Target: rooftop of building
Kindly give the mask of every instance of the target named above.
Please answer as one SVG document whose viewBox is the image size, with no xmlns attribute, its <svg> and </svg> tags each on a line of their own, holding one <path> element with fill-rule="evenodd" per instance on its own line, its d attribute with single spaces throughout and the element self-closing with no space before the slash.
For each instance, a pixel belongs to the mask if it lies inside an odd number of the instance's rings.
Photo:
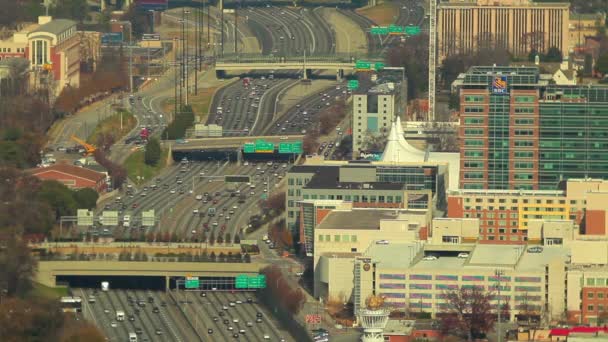
<svg viewBox="0 0 608 342">
<path fill-rule="evenodd" d="M 362 73 L 358 73 L 357 81 L 359 81 L 359 85 L 357 89 L 355 89 L 353 93 L 357 95 L 374 94 L 376 95 L 381 94 L 395 94 L 402 90 L 404 71 L 400 68 L 384 68 L 383 70 Z"/>
<path fill-rule="evenodd" d="M 569 3 L 556 0 L 552 2 L 545 2 L 529 0 L 499 0 L 501 1 L 493 0 L 446 0 L 439 2 L 438 6 L 441 7 L 466 6 L 492 6 L 497 7 L 501 6 L 504 7 L 509 6 L 532 7 L 562 7 L 565 9 L 570 8 Z"/>
<path fill-rule="evenodd" d="M 339 166 L 329 165 L 295 165 L 289 170 L 288 174 L 291 173 L 295 174 L 296 173 L 312 173 L 321 172 L 321 170 L 326 170 L 332 168 L 336 168 L 334 169 L 338 170 Z"/>
<path fill-rule="evenodd" d="M 49 172 L 57 172 L 76 177 L 96 182 L 106 179 L 106 175 L 103 173 L 84 168 L 71 165 L 63 163 L 59 163 L 46 167 L 37 168 L 28 170 L 34 176 Z"/>
<path fill-rule="evenodd" d="M 40 25 L 30 33 L 43 32 L 48 32 L 56 35 L 63 32 L 71 27 L 76 25 L 76 22 L 68 19 L 53 19 L 47 23 Z"/>
<path fill-rule="evenodd" d="M 382 332 L 386 335 L 393 335 L 406 336 L 410 336 L 414 330 L 416 321 L 414 320 L 402 320 L 388 319 L 386 326 Z"/>
<path fill-rule="evenodd" d="M 593 21 L 600 20 L 600 21 L 605 19 L 607 14 L 603 13 L 581 13 L 571 12 L 570 15 L 570 19 L 571 21 L 582 20 L 589 20 Z"/>
<path fill-rule="evenodd" d="M 365 253 L 365 257 L 369 257 L 376 262 L 380 262 L 377 265 L 378 268 L 393 269 L 407 267 L 411 265 L 414 260 L 421 245 L 414 242 L 401 242 L 393 243 L 389 242 L 389 244 L 385 244 L 371 243 Z"/>
<path fill-rule="evenodd" d="M 398 116 L 392 125 L 382 157 L 381 161 L 387 164 L 405 162 L 425 162 L 448 163 L 448 176 L 449 183 L 447 189 L 458 189 L 458 178 L 460 167 L 460 153 L 422 151 L 410 145 L 404 138 L 403 129 L 400 118 Z"/>
<path fill-rule="evenodd" d="M 355 209 L 347 211 L 334 210 L 321 221 L 315 230 L 331 229 L 358 230 L 380 230 L 380 220 L 385 219 L 397 219 L 398 217 L 395 210 L 383 209 Z"/>
<path fill-rule="evenodd" d="M 497 268 L 512 269 L 523 272 L 539 272 L 543 271 L 546 265 L 555 260 L 562 259 L 566 261 L 570 252 L 569 248 L 557 246 L 546 246 L 538 253 L 529 253 L 526 246 L 519 245 L 476 244 L 470 253 L 468 258 L 459 258 L 455 255 L 451 256 L 440 255 L 436 260 L 426 260 L 422 258 L 410 265 L 411 260 L 409 255 L 410 251 L 406 248 L 402 251 L 395 247 L 394 255 L 389 255 L 377 254 L 374 260 L 380 262 L 380 267 L 393 268 L 407 268 L 415 270 L 455 270 L 465 271 L 468 269 L 481 269 L 492 271 Z M 397 245 L 389 242 L 386 246 Z M 397 262 L 401 257 L 404 261 Z"/>
</svg>

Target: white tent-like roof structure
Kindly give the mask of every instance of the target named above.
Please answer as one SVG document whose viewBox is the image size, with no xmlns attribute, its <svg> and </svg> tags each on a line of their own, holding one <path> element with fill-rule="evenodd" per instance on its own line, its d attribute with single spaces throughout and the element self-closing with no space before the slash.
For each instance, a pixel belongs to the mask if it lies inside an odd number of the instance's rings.
<svg viewBox="0 0 608 342">
<path fill-rule="evenodd" d="M 457 152 L 429 152 L 422 151 L 412 146 L 405 140 L 400 118 L 397 117 L 396 121 L 392 123 L 387 142 L 380 162 L 389 163 L 412 162 L 441 162 L 448 163 L 449 181 L 448 190 L 458 190 L 460 162 L 460 154 Z"/>
<path fill-rule="evenodd" d="M 403 162 L 426 161 L 425 158 L 426 153 L 412 146 L 405 140 L 402 129 L 400 118 L 397 117 L 396 121 L 392 123 L 387 142 L 381 160 L 383 162 Z"/>
</svg>

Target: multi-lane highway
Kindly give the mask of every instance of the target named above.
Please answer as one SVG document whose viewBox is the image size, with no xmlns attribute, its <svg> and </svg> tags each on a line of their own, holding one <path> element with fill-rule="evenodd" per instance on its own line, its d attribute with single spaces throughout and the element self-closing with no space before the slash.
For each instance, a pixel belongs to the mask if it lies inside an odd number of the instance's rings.
<svg viewBox="0 0 608 342">
<path fill-rule="evenodd" d="M 74 289 L 74 294 L 83 298 L 83 315 L 102 329 L 110 341 L 128 341 L 129 333 L 135 333 L 140 341 L 172 341 L 176 342 L 203 341 L 227 341 L 231 340 L 252 341 L 294 341 L 288 333 L 282 330 L 269 313 L 259 305 L 254 292 L 223 292 L 215 291 L 199 292 L 178 290 L 167 293 L 158 291 L 130 290 L 117 290 L 101 291 L 90 289 Z M 117 311 L 124 311 L 124 320 L 117 320 Z"/>
<path fill-rule="evenodd" d="M 111 234 L 120 239 L 137 238 L 152 233 L 176 233 L 180 240 L 199 241 L 207 240 L 211 236 L 225 236 L 228 232 L 232 238 L 246 227 L 250 216 L 256 213 L 258 202 L 272 191 L 277 183 L 284 177 L 290 165 L 289 163 L 252 163 L 246 162 L 239 166 L 225 161 L 212 161 L 207 162 L 186 162 L 173 166 L 142 189 L 129 188 L 126 194 L 105 205 L 101 210 L 117 210 L 122 224 L 115 227 L 91 227 L 91 233 L 95 235 Z M 153 209 L 160 222 L 151 227 L 141 227 L 141 212 Z M 223 175 L 246 175 L 251 177 L 251 183 L 225 183 Z M 129 217 L 129 223 L 125 225 L 125 215 Z"/>
</svg>

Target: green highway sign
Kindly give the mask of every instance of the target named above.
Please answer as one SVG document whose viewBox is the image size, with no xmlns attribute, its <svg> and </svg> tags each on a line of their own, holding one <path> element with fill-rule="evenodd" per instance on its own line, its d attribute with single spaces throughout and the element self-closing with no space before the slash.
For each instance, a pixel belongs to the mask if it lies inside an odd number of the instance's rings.
<svg viewBox="0 0 608 342">
<path fill-rule="evenodd" d="M 267 193 L 263 193 L 261 196 L 261 199 L 266 200 L 268 197 Z"/>
<path fill-rule="evenodd" d="M 243 152 L 246 153 L 255 153 L 255 144 L 253 143 L 245 143 L 243 147 Z"/>
<path fill-rule="evenodd" d="M 387 27 L 383 27 L 379 26 L 377 27 L 373 27 L 370 29 L 370 33 L 374 35 L 385 35 L 389 33 L 389 28 Z"/>
<path fill-rule="evenodd" d="M 250 278 L 246 275 L 237 275 L 235 278 L 235 288 L 238 289 L 246 289 L 248 286 L 248 278 Z"/>
<path fill-rule="evenodd" d="M 255 152 L 258 153 L 273 153 L 274 151 L 274 143 L 268 142 L 260 139 L 256 141 L 255 146 Z"/>
<path fill-rule="evenodd" d="M 355 65 L 355 69 L 358 70 L 371 70 L 371 64 L 370 62 L 362 61 L 356 61 Z"/>
<path fill-rule="evenodd" d="M 198 289 L 199 287 L 199 278 L 197 277 L 186 277 L 185 284 L 185 288 L 188 289 Z"/>
<path fill-rule="evenodd" d="M 249 142 L 244 144 L 243 147 L 243 153 L 274 153 L 275 145 L 274 143 L 265 141 L 260 139 L 261 140 L 256 140 L 256 142 L 255 143 Z"/>
<path fill-rule="evenodd" d="M 404 33 L 404 29 L 402 26 L 390 25 L 389 24 L 388 30 L 390 35 L 401 35 Z"/>
<path fill-rule="evenodd" d="M 405 27 L 405 34 L 410 35 L 416 35 L 420 34 L 421 30 L 419 26 L 414 26 L 410 25 Z"/>
<path fill-rule="evenodd" d="M 279 153 L 282 154 L 288 153 L 293 154 L 299 154 L 303 153 L 303 149 L 301 140 L 296 142 L 289 142 L 279 143 L 278 150 Z"/>
<path fill-rule="evenodd" d="M 374 65 L 374 69 L 377 71 L 379 71 L 385 68 L 385 64 L 381 62 L 376 62 Z"/>
<path fill-rule="evenodd" d="M 251 180 L 249 175 L 225 175 L 224 178 L 224 182 L 227 183 L 249 183 Z"/>
<path fill-rule="evenodd" d="M 358 89 L 359 85 L 359 81 L 357 80 L 349 80 L 347 86 L 349 90 L 354 90 Z"/>
<path fill-rule="evenodd" d="M 267 284 L 265 275 L 257 275 L 253 276 L 245 275 L 237 275 L 235 278 L 235 289 L 255 289 L 266 288 Z"/>
</svg>

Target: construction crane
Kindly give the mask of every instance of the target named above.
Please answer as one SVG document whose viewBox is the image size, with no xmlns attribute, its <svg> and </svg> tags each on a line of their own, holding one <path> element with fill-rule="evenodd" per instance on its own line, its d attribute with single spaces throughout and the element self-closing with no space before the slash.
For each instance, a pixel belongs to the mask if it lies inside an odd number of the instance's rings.
<svg viewBox="0 0 608 342">
<path fill-rule="evenodd" d="M 96 147 L 73 135 L 72 134 L 71 139 L 76 142 L 83 147 L 84 147 L 85 151 L 84 155 L 87 156 L 91 155 L 92 154 L 96 151 Z"/>
<path fill-rule="evenodd" d="M 435 103 L 436 81 L 436 43 L 437 41 L 436 37 L 437 33 L 436 25 L 437 17 L 437 0 L 430 0 L 429 27 L 429 63 L 428 105 L 427 121 L 435 121 Z"/>
</svg>

